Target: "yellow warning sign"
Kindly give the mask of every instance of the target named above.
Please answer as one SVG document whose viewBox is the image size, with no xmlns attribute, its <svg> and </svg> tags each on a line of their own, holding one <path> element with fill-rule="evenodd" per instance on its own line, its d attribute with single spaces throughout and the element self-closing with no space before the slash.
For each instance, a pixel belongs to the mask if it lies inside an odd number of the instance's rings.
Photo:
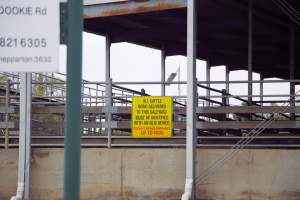
<svg viewBox="0 0 300 200">
<path fill-rule="evenodd" d="M 172 137 L 172 130 L 173 126 L 172 122 L 173 108 L 173 97 L 149 96 L 143 97 L 133 97 L 132 106 L 132 136 L 135 138 L 167 138 Z"/>
</svg>

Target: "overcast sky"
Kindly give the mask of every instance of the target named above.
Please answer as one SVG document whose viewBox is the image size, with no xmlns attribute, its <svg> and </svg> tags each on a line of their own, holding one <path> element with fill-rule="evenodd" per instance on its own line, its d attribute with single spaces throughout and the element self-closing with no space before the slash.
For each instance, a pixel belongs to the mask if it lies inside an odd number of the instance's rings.
<svg viewBox="0 0 300 200">
<path fill-rule="evenodd" d="M 160 81 L 161 75 L 160 51 L 153 49 L 126 43 L 119 43 L 111 45 L 111 76 L 114 81 Z M 90 81 L 105 81 L 105 38 L 94 34 L 84 33 L 83 38 L 83 78 Z M 172 56 L 166 58 L 166 79 L 172 72 L 176 72 L 180 65 L 180 77 L 181 81 L 186 81 L 186 58 L 182 56 Z M 264 94 L 288 94 L 288 84 L 264 84 Z M 220 81 L 225 80 L 225 66 L 218 66 L 211 69 L 211 80 L 216 81 Z M 137 90 L 144 88 L 146 92 L 152 95 L 160 95 L 160 85 L 137 85 L 132 87 Z M 206 73 L 206 62 L 198 60 L 197 63 L 197 79 L 200 81 L 205 81 Z M 247 95 L 247 84 L 232 84 L 230 87 L 230 93 L 242 95 Z M 230 74 L 230 80 L 247 80 L 247 71 L 232 71 Z M 60 72 L 65 73 L 65 48 L 61 47 L 61 53 Z M 177 84 L 166 88 L 167 95 L 178 95 L 178 89 Z M 254 94 L 259 94 L 259 84 L 254 84 Z M 184 95 L 186 91 L 186 85 L 181 85 L 181 94 Z M 213 88 L 222 89 L 226 87 L 223 85 L 213 85 Z M 259 74 L 254 73 L 254 79 L 259 81 Z M 203 95 L 205 91 L 201 89 L 200 94 Z M 235 104 L 238 102 L 230 102 Z"/>
</svg>

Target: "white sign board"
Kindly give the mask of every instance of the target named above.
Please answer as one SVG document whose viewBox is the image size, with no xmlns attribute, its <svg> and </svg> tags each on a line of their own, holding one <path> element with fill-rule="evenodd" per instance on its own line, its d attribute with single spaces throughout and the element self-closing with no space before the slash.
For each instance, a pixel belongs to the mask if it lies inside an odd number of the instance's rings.
<svg viewBox="0 0 300 200">
<path fill-rule="evenodd" d="M 59 0 L 0 0 L 0 71 L 13 72 L 53 72 L 58 71 L 59 65 L 60 23 L 59 19 L 60 15 L 59 4 Z"/>
</svg>

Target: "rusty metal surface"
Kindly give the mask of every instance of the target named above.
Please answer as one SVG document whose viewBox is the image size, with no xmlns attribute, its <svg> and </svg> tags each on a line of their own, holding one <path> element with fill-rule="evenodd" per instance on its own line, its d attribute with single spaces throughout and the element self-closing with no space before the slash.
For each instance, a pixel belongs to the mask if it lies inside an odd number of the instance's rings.
<svg viewBox="0 0 300 200">
<path fill-rule="evenodd" d="M 121 2 L 128 1 L 130 0 L 84 0 L 84 5 L 92 5 L 99 4 L 112 3 Z"/>
<path fill-rule="evenodd" d="M 149 12 L 167 10 L 181 8 L 187 7 L 186 6 L 186 0 L 131 0 L 133 1 L 118 2 L 102 4 L 94 5 L 89 5 L 85 6 L 84 11 L 84 18 L 86 19 L 102 17 L 106 17 L 113 16 L 131 14 L 144 13 Z"/>
<path fill-rule="evenodd" d="M 187 0 L 130 0 L 125 2 L 109 3 L 86 6 L 84 11 L 85 19 L 85 31 L 101 35 L 106 35 L 110 33 L 111 43 L 127 42 L 152 48 L 159 49 L 163 46 L 166 52 L 166 56 L 182 55 L 186 56 L 186 4 Z M 235 0 L 197 0 L 198 18 L 197 58 L 202 59 L 209 60 L 212 66 L 226 65 L 229 70 L 236 70 L 247 69 L 247 57 L 248 53 L 247 48 L 247 10 L 248 6 L 247 1 Z M 254 18 L 255 35 L 254 42 L 254 71 L 261 74 L 266 78 L 279 77 L 277 78 L 289 79 L 289 29 L 290 19 L 271 1 L 255 1 Z M 300 0 L 287 1 L 296 9 L 300 8 Z M 300 72 L 296 67 L 295 78 L 300 77 Z M 296 40 L 296 50 L 300 49 L 300 43 Z M 299 29 L 297 29 L 295 34 L 299 36 Z M 295 62 L 300 63 L 298 56 Z"/>
</svg>

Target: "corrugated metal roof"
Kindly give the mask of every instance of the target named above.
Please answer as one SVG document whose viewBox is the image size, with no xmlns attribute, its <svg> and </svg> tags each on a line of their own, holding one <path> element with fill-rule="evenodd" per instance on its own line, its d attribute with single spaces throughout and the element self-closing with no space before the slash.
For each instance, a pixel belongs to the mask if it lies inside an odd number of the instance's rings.
<svg viewBox="0 0 300 200">
<path fill-rule="evenodd" d="M 86 19 L 85 26 L 86 31 L 102 34 L 110 33 L 112 42 L 129 42 L 159 49 L 165 47 L 167 56 L 176 55 L 186 55 L 186 29 L 187 25 L 186 12 L 186 0 L 144 0 L 142 1 L 131 1 L 124 3 L 116 3 L 97 6 L 86 7 L 85 12 Z M 197 52 L 198 58 L 209 60 L 212 65 L 227 65 L 230 70 L 243 69 L 247 69 L 248 39 L 248 0 L 199 0 L 197 8 L 198 10 L 198 17 Z M 289 78 L 289 29 L 290 21 L 288 16 L 284 13 L 270 0 L 254 0 L 254 63 L 254 71 L 261 73 L 266 77 L 274 77 Z M 299 26 L 296 29 L 296 55 L 300 52 Z M 300 78 L 300 57 L 296 56 L 296 78 Z M 296 10 L 300 9 L 300 0 L 290 0 L 288 1 Z M 166 3 L 177 3 L 177 8 L 165 7 Z"/>
</svg>

